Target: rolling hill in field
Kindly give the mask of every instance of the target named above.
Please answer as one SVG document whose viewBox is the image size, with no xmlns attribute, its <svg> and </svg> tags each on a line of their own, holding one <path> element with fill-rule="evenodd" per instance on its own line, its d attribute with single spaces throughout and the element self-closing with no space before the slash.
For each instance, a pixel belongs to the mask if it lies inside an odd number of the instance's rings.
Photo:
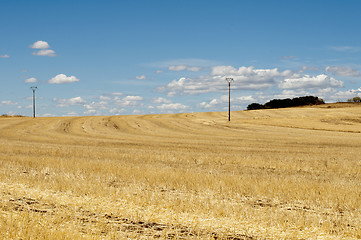
<svg viewBox="0 0 361 240">
<path fill-rule="evenodd" d="M 152 115 L 34 118 L 0 118 L 0 235 L 7 239 L 142 239 L 156 238 L 169 239 L 278 239 L 282 238 L 291 239 L 361 239 L 361 104 L 330 104 L 308 107 L 232 112 L 230 123 L 225 112 Z"/>
</svg>

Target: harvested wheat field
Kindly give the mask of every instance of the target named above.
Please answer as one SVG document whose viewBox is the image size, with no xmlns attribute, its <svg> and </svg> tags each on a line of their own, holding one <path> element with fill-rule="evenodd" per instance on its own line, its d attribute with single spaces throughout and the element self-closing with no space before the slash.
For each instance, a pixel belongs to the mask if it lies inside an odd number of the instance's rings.
<svg viewBox="0 0 361 240">
<path fill-rule="evenodd" d="M 0 118 L 0 192 L 1 196 L 0 227 L 1 239 L 243 239 L 361 239 L 361 104 L 329 104 L 312 107 L 232 112 L 232 121 L 228 122 L 226 112 L 158 115 L 36 118 Z"/>
</svg>

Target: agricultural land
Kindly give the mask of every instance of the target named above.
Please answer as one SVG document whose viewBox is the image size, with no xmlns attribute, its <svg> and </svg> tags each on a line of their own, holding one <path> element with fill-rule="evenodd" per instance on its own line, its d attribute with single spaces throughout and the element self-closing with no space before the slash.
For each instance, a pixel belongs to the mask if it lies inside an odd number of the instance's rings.
<svg viewBox="0 0 361 240">
<path fill-rule="evenodd" d="M 25 117 L 0 117 L 0 239 L 236 239 L 361 239 L 361 105 L 356 103 L 340 103 L 306 107 L 232 112 L 230 123 L 225 112 L 152 115 L 33 118 Z"/>
</svg>

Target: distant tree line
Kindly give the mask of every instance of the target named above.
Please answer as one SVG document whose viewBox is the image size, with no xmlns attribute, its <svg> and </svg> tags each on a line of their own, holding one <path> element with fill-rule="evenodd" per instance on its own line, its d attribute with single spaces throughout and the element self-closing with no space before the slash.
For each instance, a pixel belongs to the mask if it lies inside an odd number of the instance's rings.
<svg viewBox="0 0 361 240">
<path fill-rule="evenodd" d="M 305 97 L 300 97 L 289 99 L 291 98 L 283 99 L 275 99 L 271 100 L 265 104 L 253 103 L 247 106 L 247 110 L 267 109 L 278 108 L 282 108 L 293 107 L 309 105 L 317 105 L 324 104 L 323 100 L 317 97 L 311 96 L 303 96 Z"/>
<path fill-rule="evenodd" d="M 346 100 L 348 101 L 346 102 L 361 102 L 361 98 L 359 97 L 355 97 L 351 99 Z"/>
<path fill-rule="evenodd" d="M 25 116 L 19 115 L 14 115 L 2 114 L 0 117 L 4 118 L 13 117 L 23 117 Z"/>
</svg>

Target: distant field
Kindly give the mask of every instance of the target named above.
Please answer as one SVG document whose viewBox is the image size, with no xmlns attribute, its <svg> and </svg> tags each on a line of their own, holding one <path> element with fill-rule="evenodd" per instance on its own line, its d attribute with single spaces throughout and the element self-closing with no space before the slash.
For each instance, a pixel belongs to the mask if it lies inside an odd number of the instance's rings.
<svg viewBox="0 0 361 240">
<path fill-rule="evenodd" d="M 328 104 L 313 107 L 232 112 L 232 122 L 227 122 L 227 112 L 131 116 L 68 117 L 43 118 L 0 118 L 0 239 L 173 239 L 361 239 L 361 104 Z"/>
</svg>

